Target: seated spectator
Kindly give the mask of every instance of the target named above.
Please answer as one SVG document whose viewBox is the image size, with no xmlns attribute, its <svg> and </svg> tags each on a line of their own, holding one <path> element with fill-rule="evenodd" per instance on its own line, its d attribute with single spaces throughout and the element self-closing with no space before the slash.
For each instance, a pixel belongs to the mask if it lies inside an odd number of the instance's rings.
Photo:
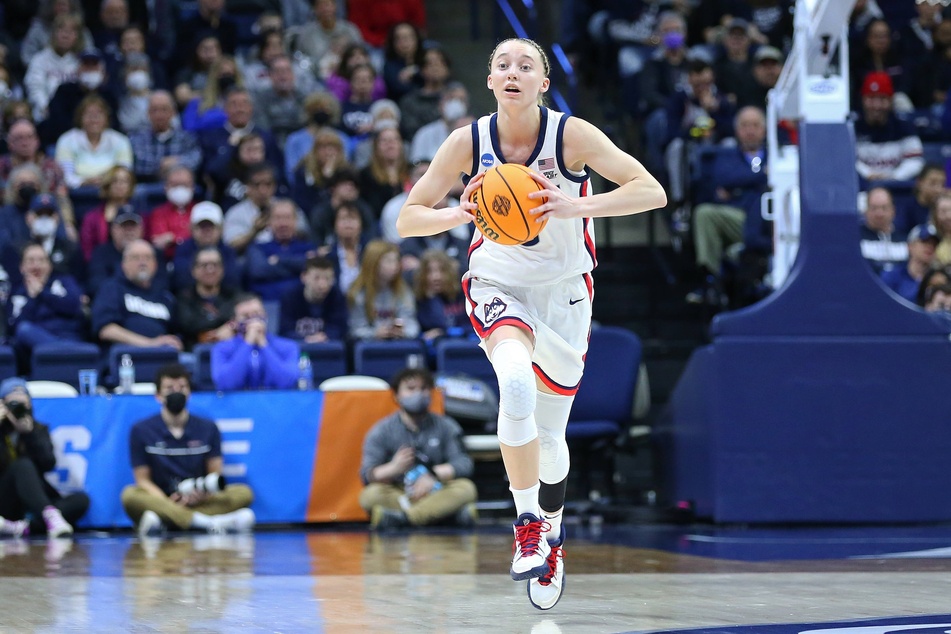
<svg viewBox="0 0 951 634">
<path fill-rule="evenodd" d="M 904 203 L 900 208 L 896 208 L 895 226 L 898 231 L 907 232 L 915 226 L 930 222 L 933 208 L 938 197 L 945 189 L 945 169 L 943 165 L 936 163 L 929 163 L 924 166 L 915 179 L 913 190 L 913 196 Z"/>
<path fill-rule="evenodd" d="M 299 347 L 297 343 L 268 332 L 267 315 L 261 299 L 252 294 L 244 294 L 235 299 L 233 326 L 235 335 L 230 339 L 216 343 L 212 349 L 211 362 L 212 378 L 218 390 L 228 391 L 248 389 L 294 389 L 298 376 Z"/>
<path fill-rule="evenodd" d="M 193 134 L 179 128 L 176 121 L 177 112 L 171 94 L 163 90 L 151 92 L 148 104 L 149 127 L 132 132 L 129 136 L 134 156 L 134 172 L 138 181 L 144 183 L 153 183 L 160 182 L 167 171 L 175 165 L 181 165 L 195 173 L 201 163 L 202 157 L 197 139 Z"/>
<path fill-rule="evenodd" d="M 164 289 L 153 284 L 157 268 L 157 262 L 154 248 L 147 241 L 139 239 L 128 244 L 123 251 L 121 273 L 103 283 L 93 302 L 91 311 L 92 331 L 103 344 L 118 343 L 141 347 L 154 347 L 169 346 L 178 350 L 182 349 L 181 340 L 173 333 L 174 298 Z"/>
<path fill-rule="evenodd" d="M 460 275 L 468 270 L 468 251 L 471 239 L 471 235 L 465 238 L 458 237 L 452 231 L 445 231 L 429 236 L 419 236 L 407 238 L 400 243 L 401 265 L 404 274 L 411 274 L 420 266 L 422 257 L 425 252 L 433 250 L 440 251 L 454 260 Z M 441 208 L 447 206 L 447 201 L 445 200 L 434 208 Z M 458 206 L 459 201 L 453 199 L 452 206 Z"/>
<path fill-rule="evenodd" d="M 309 217 L 312 233 L 317 244 L 325 245 L 330 243 L 334 237 L 335 210 L 343 204 L 354 204 L 361 214 L 361 235 L 367 239 L 378 236 L 376 216 L 369 204 L 361 195 L 358 174 L 346 167 L 339 170 L 332 175 L 327 184 L 329 197 L 324 200 L 322 196 L 310 211 Z"/>
<path fill-rule="evenodd" d="M 862 185 L 882 181 L 907 181 L 909 185 L 924 165 L 922 142 L 911 123 L 899 120 L 893 112 L 893 100 L 894 90 L 890 76 L 883 72 L 873 72 L 865 76 L 861 90 L 861 111 L 854 123 L 857 162 L 856 167 Z"/>
<path fill-rule="evenodd" d="M 422 36 L 416 26 L 409 22 L 400 22 L 392 25 L 383 48 L 384 56 L 383 77 L 386 88 L 387 97 L 397 102 L 405 95 L 421 84 L 419 73 L 423 60 L 423 41 Z"/>
<path fill-rule="evenodd" d="M 194 50 L 197 43 L 207 35 L 213 35 L 220 44 L 221 50 L 228 55 L 234 55 L 238 44 L 238 27 L 236 21 L 226 10 L 225 3 L 220 0 L 199 0 L 197 4 L 198 11 L 186 16 L 182 14 L 182 19 L 176 30 L 181 36 L 179 42 L 180 50 L 189 51 Z"/>
<path fill-rule="evenodd" d="M 228 56 L 220 56 L 210 65 L 206 81 L 200 93 L 182 107 L 181 116 L 181 122 L 182 128 L 199 136 L 203 131 L 221 126 L 228 119 L 224 108 L 225 96 L 230 89 L 243 87 L 243 80 L 233 58 Z M 205 144 L 201 143 L 203 151 Z"/>
<path fill-rule="evenodd" d="M 95 45 L 107 55 L 114 58 L 118 53 L 118 43 L 121 32 L 130 25 L 130 8 L 128 0 L 104 0 L 99 4 L 98 23 L 92 21 L 92 29 Z"/>
<path fill-rule="evenodd" d="M 330 200 L 330 185 L 335 174 L 348 167 L 344 146 L 338 134 L 328 129 L 322 129 L 316 133 L 312 147 L 295 169 L 291 197 L 309 218 L 319 203 Z"/>
<path fill-rule="evenodd" d="M 370 65 L 373 69 L 373 64 L 366 46 L 361 42 L 355 42 L 348 45 L 343 49 L 336 67 L 326 79 L 327 89 L 343 104 L 352 98 L 352 78 L 353 70 L 359 66 Z M 381 77 L 377 77 L 375 68 L 368 93 L 368 97 L 371 101 L 385 97 L 386 93 L 385 85 Z"/>
<path fill-rule="evenodd" d="M 134 483 L 124 488 L 121 495 L 122 507 L 137 526 L 137 533 L 143 537 L 158 533 L 164 528 L 197 529 L 215 533 L 252 530 L 256 516 L 249 507 L 253 499 L 253 492 L 246 485 L 228 484 L 213 493 L 185 485 L 214 474 L 222 475 L 221 432 L 212 420 L 192 414 L 187 407 L 191 391 L 191 377 L 183 365 L 171 364 L 160 369 L 156 381 L 156 400 L 161 406 L 161 413 L 136 422 L 131 429 L 129 444 Z"/>
<path fill-rule="evenodd" d="M 283 174 L 283 154 L 278 147 L 272 135 L 264 128 L 255 124 L 255 108 L 249 92 L 244 88 L 237 86 L 228 89 L 224 94 L 223 106 L 225 119 L 212 125 L 205 126 L 199 133 L 199 139 L 202 146 L 206 169 L 210 168 L 219 157 L 228 160 L 241 139 L 251 133 L 257 133 L 264 141 L 266 161 L 277 168 L 279 174 Z"/>
<path fill-rule="evenodd" d="M 284 291 L 280 301 L 280 336 L 308 343 L 319 343 L 327 341 L 345 341 L 348 327 L 348 315 L 347 300 L 337 284 L 332 262 L 324 256 L 309 257 L 300 276 L 300 283 Z"/>
<path fill-rule="evenodd" d="M 742 243 L 745 250 L 751 250 L 767 254 L 772 251 L 772 236 L 766 229 L 759 210 L 760 197 L 768 186 L 767 178 L 766 123 L 763 111 L 749 105 L 738 112 L 735 123 L 737 146 L 733 148 L 723 148 L 717 153 L 712 170 L 713 180 L 716 185 L 715 200 L 698 205 L 694 210 L 694 240 L 697 266 L 703 282 L 703 287 L 688 294 L 687 301 L 691 303 L 706 303 L 722 307 L 726 302 L 721 276 L 722 261 L 725 252 L 733 244 Z"/>
<path fill-rule="evenodd" d="M 299 237 L 296 226 L 297 209 L 293 202 L 287 199 L 275 199 L 271 205 L 268 221 L 268 226 L 273 240 L 252 244 L 247 249 L 247 279 L 251 291 L 260 296 L 263 301 L 278 301 L 285 290 L 296 284 L 308 258 L 315 254 L 316 247 L 310 240 Z"/>
<path fill-rule="evenodd" d="M 385 98 L 374 101 L 370 106 L 368 111 L 371 118 L 370 134 L 363 135 L 358 139 L 352 139 L 351 162 L 355 169 L 360 170 L 369 165 L 373 149 L 373 134 L 387 128 L 398 129 L 401 116 L 399 106 L 393 101 Z"/>
<path fill-rule="evenodd" d="M 122 65 L 133 58 L 144 56 L 147 71 L 151 86 L 164 87 L 168 86 L 168 80 L 165 62 L 171 51 L 165 48 L 170 41 L 174 45 L 174 33 L 168 33 L 158 37 L 150 34 L 150 40 L 147 48 L 145 31 L 138 25 L 130 24 L 121 30 L 119 37 L 118 51 L 111 59 L 107 57 L 107 67 L 115 85 L 115 78 L 121 76 L 120 70 Z M 149 21 L 156 24 L 162 21 L 161 16 Z M 114 90 L 121 92 L 122 85 L 114 86 Z"/>
<path fill-rule="evenodd" d="M 236 253 L 222 239 L 223 214 L 219 206 L 212 202 L 204 201 L 195 205 L 191 212 L 190 237 L 177 247 L 174 259 L 172 289 L 182 289 L 190 287 L 195 281 L 191 274 L 193 257 L 198 250 L 205 247 L 215 247 L 222 257 L 224 269 L 223 286 L 241 288 L 241 272 Z"/>
<path fill-rule="evenodd" d="M 56 143 L 55 157 L 63 170 L 65 184 L 71 188 L 90 185 L 96 186 L 101 184 L 104 176 L 112 167 L 121 166 L 131 169 L 133 156 L 129 139 L 124 135 L 108 127 L 110 111 L 106 102 L 96 95 L 89 95 L 76 108 L 76 127 L 63 134 Z"/>
<path fill-rule="evenodd" d="M 150 93 L 153 83 L 151 74 L 149 58 L 143 54 L 133 54 L 126 57 L 120 78 L 124 89 L 117 112 L 119 127 L 128 134 L 141 129 L 147 129 L 151 126 L 148 114 Z"/>
<path fill-rule="evenodd" d="M 100 197 L 104 200 L 103 204 L 88 211 L 83 217 L 80 239 L 83 255 L 88 261 L 96 247 L 106 242 L 109 235 L 109 226 L 121 210 L 126 210 L 130 207 L 136 183 L 134 175 L 129 167 L 123 166 L 116 166 L 109 169 L 101 178 Z"/>
<path fill-rule="evenodd" d="M 317 63 L 331 52 L 335 53 L 352 43 L 363 41 L 358 28 L 350 22 L 340 18 L 337 9 L 337 0 L 313 0 L 313 19 L 300 26 L 289 29 L 287 34 L 288 46 L 291 53 L 299 53 L 310 59 L 316 70 Z"/>
<path fill-rule="evenodd" d="M 168 171 L 165 180 L 165 190 L 167 201 L 156 207 L 149 213 L 145 235 L 167 260 L 174 260 L 176 247 L 191 236 L 190 214 L 195 204 L 193 200 L 195 183 L 193 175 L 190 169 L 184 166 L 176 166 Z"/>
<path fill-rule="evenodd" d="M 225 242 L 239 254 L 243 254 L 249 245 L 254 242 L 267 242 L 274 239 L 268 224 L 269 209 L 273 203 L 277 185 L 275 169 L 265 163 L 248 169 L 246 184 L 247 193 L 245 199 L 228 210 L 224 220 L 223 235 Z M 305 217 L 298 209 L 297 232 L 309 235 L 309 230 Z"/>
<path fill-rule="evenodd" d="M 96 248 L 89 262 L 86 289 L 90 296 L 95 296 L 105 281 L 109 280 L 120 273 L 124 250 L 130 243 L 144 238 L 144 220 L 130 206 L 121 209 L 109 227 L 109 240 Z M 168 285 L 167 272 L 164 259 L 156 249 L 155 254 L 158 265 L 153 283 L 158 288 L 166 289 Z"/>
<path fill-rule="evenodd" d="M 946 190 L 937 196 L 932 212 L 931 223 L 935 227 L 940 238 L 940 243 L 936 249 L 934 266 L 943 268 L 951 265 L 951 191 Z"/>
<path fill-rule="evenodd" d="M 864 223 L 861 227 L 861 253 L 877 275 L 903 264 L 908 260 L 908 248 L 905 234 L 896 231 L 894 226 L 895 210 L 893 200 L 889 191 L 883 187 L 875 187 L 868 191 L 866 209 L 864 215 Z"/>
<path fill-rule="evenodd" d="M 925 293 L 923 307 L 926 312 L 935 313 L 941 313 L 947 316 L 951 316 L 951 284 L 930 286 Z"/>
<path fill-rule="evenodd" d="M 916 295 L 915 302 L 918 306 L 924 307 L 926 303 L 926 295 L 930 288 L 951 284 L 951 269 L 945 268 L 938 268 L 936 269 L 930 269 L 925 272 L 919 285 L 918 291 Z"/>
<path fill-rule="evenodd" d="M 412 139 L 410 154 L 410 161 L 415 162 L 421 160 L 432 161 L 436 152 L 452 131 L 458 127 L 457 121 L 469 114 L 469 94 L 465 87 L 459 82 L 451 82 L 444 90 L 440 99 L 439 107 L 440 117 L 436 120 L 421 127 Z"/>
<path fill-rule="evenodd" d="M 420 71 L 422 83 L 419 87 L 413 90 L 400 99 L 401 118 L 400 131 L 402 138 L 411 139 L 422 126 L 439 119 L 439 103 L 442 92 L 446 87 L 451 77 L 451 64 L 448 56 L 443 49 L 435 47 L 425 49 L 423 62 Z"/>
<path fill-rule="evenodd" d="M 65 195 L 64 183 L 62 170 L 53 158 L 48 156 L 42 151 L 39 137 L 35 126 L 30 120 L 21 118 L 12 121 L 7 129 L 6 141 L 9 153 L 0 156 L 0 181 L 5 182 L 9 180 L 14 169 L 23 165 L 32 164 L 39 168 L 41 175 L 41 180 L 49 190 L 61 198 L 60 203 L 69 200 Z M 63 205 L 63 220 L 71 226 L 74 225 L 71 203 L 67 209 Z"/>
<path fill-rule="evenodd" d="M 19 259 L 25 247 L 30 244 L 39 244 L 51 262 L 53 273 L 69 275 L 78 281 L 83 281 L 85 272 L 85 262 L 79 249 L 79 245 L 68 237 L 61 229 L 61 221 L 56 198 L 49 194 L 37 194 L 25 216 L 28 232 L 28 239 L 21 241 L 10 241 L 0 249 L 0 265 L 10 273 L 10 283 L 16 283 L 20 278 L 14 273 L 19 267 Z"/>
<path fill-rule="evenodd" d="M 223 55 L 219 41 L 213 33 L 205 32 L 196 35 L 192 45 L 187 46 L 183 45 L 180 50 L 190 52 L 190 59 L 183 61 L 181 68 L 173 77 L 174 95 L 176 103 L 179 108 L 184 108 L 195 99 L 201 98 L 207 85 L 211 69 Z"/>
<path fill-rule="evenodd" d="M 270 72 L 271 62 L 280 57 L 289 57 L 284 45 L 285 37 L 282 26 L 265 26 L 260 29 L 257 45 L 251 48 L 246 55 L 239 57 L 239 63 L 247 87 L 255 94 L 259 94 L 273 87 Z M 308 58 L 294 56 L 290 61 L 295 88 L 303 97 L 323 88 L 313 71 L 313 65 Z M 262 14 L 260 21 L 266 18 L 266 14 Z M 300 108 L 299 101 L 296 107 Z"/>
<path fill-rule="evenodd" d="M 384 128 L 374 134 L 373 149 L 369 166 L 360 171 L 358 183 L 362 198 L 367 201 L 377 221 L 386 203 L 393 197 L 402 192 L 408 178 L 410 165 L 407 160 L 403 140 L 396 128 Z"/>
<path fill-rule="evenodd" d="M 264 139 L 255 131 L 242 137 L 232 151 L 217 157 L 207 166 L 205 180 L 209 187 L 209 198 L 213 199 L 226 211 L 246 198 L 247 192 L 246 182 L 250 168 L 266 163 L 266 151 Z"/>
<path fill-rule="evenodd" d="M 119 128 L 117 116 L 119 105 L 118 95 L 109 86 L 105 65 L 101 52 L 96 49 L 89 49 L 82 52 L 79 57 L 79 66 L 75 78 L 61 83 L 50 100 L 47 117 L 38 127 L 44 145 L 55 144 L 59 138 L 69 130 L 73 122 L 76 108 L 87 96 L 99 96 L 109 108 L 108 127 L 115 129 Z"/>
<path fill-rule="evenodd" d="M 26 220 L 26 216 L 36 195 L 47 190 L 40 171 L 35 164 L 24 164 L 13 170 L 6 184 L 4 195 L 4 205 L 0 210 L 0 234 L 5 234 L 11 244 L 20 244 L 26 242 L 30 236 L 29 227 Z"/>
<path fill-rule="evenodd" d="M 352 339 L 412 339 L 419 336 L 419 324 L 416 318 L 415 300 L 401 273 L 398 247 L 382 240 L 373 240 L 368 243 L 363 253 L 359 274 L 347 292 L 350 310 L 349 319 L 349 334 Z"/>
<path fill-rule="evenodd" d="M 382 5 L 378 4 L 372 0 L 348 0 L 347 5 L 348 15 L 352 16 L 353 23 L 358 26 L 363 37 L 367 44 L 375 49 L 381 49 L 392 26 L 398 23 L 405 21 L 412 23 L 423 33 L 426 29 L 426 10 L 424 0 L 403 0 Z"/>
<path fill-rule="evenodd" d="M 177 297 L 177 324 L 182 335 L 184 348 L 190 351 L 196 343 L 213 343 L 231 338 L 234 334 L 231 328 L 230 321 L 234 311 L 234 300 L 238 293 L 237 289 L 223 285 L 224 273 L 224 264 L 221 254 L 215 246 L 207 246 L 199 249 L 192 255 L 191 274 L 195 281 L 193 285 L 178 292 Z"/>
<path fill-rule="evenodd" d="M 850 75 L 853 83 L 851 93 L 853 103 L 858 100 L 859 88 L 863 86 L 864 78 L 871 73 L 882 73 L 890 77 L 892 85 L 900 87 L 905 85 L 906 79 L 900 52 L 900 43 L 893 41 L 892 26 L 884 19 L 874 19 L 866 26 L 861 44 L 854 49 L 850 51 Z"/>
<path fill-rule="evenodd" d="M 408 193 L 428 169 L 430 165 L 430 160 L 421 160 L 413 163 L 409 173 L 408 184 L 404 191 L 391 198 L 384 206 L 379 221 L 379 229 L 380 237 L 394 244 L 400 245 L 404 239 L 398 232 L 396 228 L 396 222 L 403 205 L 408 197 Z"/>
<path fill-rule="evenodd" d="M 935 228 L 929 224 L 923 224 L 915 227 L 909 232 L 907 241 L 908 249 L 908 261 L 904 267 L 897 266 L 881 274 L 882 281 L 891 289 L 910 302 L 916 303 L 918 292 L 925 273 L 930 269 L 934 259 L 935 249 L 939 241 L 939 237 Z"/>
<path fill-rule="evenodd" d="M 777 83 L 783 67 L 784 58 L 780 50 L 771 46 L 760 46 L 753 55 L 752 78 L 753 82 L 741 88 L 737 95 L 737 107 L 741 108 L 750 105 L 766 110 L 768 93 Z"/>
<path fill-rule="evenodd" d="M 460 281 L 461 277 L 457 261 L 441 250 L 428 250 L 423 253 L 414 275 L 414 294 L 416 302 L 416 313 L 423 339 L 430 343 L 443 336 L 459 337 L 468 335 L 471 331 L 471 326 L 465 307 Z"/>
<path fill-rule="evenodd" d="M 349 98 L 341 102 L 341 127 L 346 134 L 351 137 L 352 143 L 358 143 L 368 138 L 373 130 L 373 117 L 369 110 L 374 102 L 372 95 L 373 82 L 377 72 L 368 64 L 360 64 L 351 69 L 349 79 L 350 87 Z"/>
<path fill-rule="evenodd" d="M 318 254 L 328 257 L 333 263 L 335 274 L 342 292 L 347 293 L 360 273 L 361 259 L 364 247 L 368 241 L 367 234 L 363 230 L 362 216 L 359 208 L 355 203 L 346 202 L 337 206 L 334 211 L 334 230 L 329 244 L 318 248 Z"/>
<path fill-rule="evenodd" d="M 270 59 L 268 71 L 270 86 L 254 94 L 255 102 L 255 111 L 259 113 L 259 118 L 263 129 L 269 130 L 275 137 L 281 147 L 289 134 L 306 124 L 305 115 L 300 105 L 309 93 L 298 86 L 293 65 L 289 56 L 281 54 Z"/>
<path fill-rule="evenodd" d="M 933 40 L 934 49 L 929 53 L 920 55 L 914 62 L 906 66 L 911 75 L 908 91 L 911 100 L 917 109 L 928 109 L 945 103 L 948 91 L 951 86 L 951 22 L 944 19 L 924 34 Z M 945 107 L 942 116 L 942 127 L 946 136 L 948 128 L 948 118 L 951 114 Z M 915 4 L 919 9 L 930 6 L 936 8 L 928 3 Z"/>
<path fill-rule="evenodd" d="M 745 19 L 734 17 L 725 25 L 718 49 L 719 55 L 714 64 L 714 72 L 717 79 L 717 85 L 725 96 L 734 103 L 739 103 L 739 95 L 750 92 L 753 88 L 753 64 L 752 49 L 753 45 L 749 32 L 751 27 Z"/>
<path fill-rule="evenodd" d="M 434 380 L 430 372 L 421 368 L 409 368 L 398 372 L 390 384 L 400 410 L 376 423 L 364 439 L 360 475 L 365 487 L 360 495 L 360 504 L 371 516 L 371 528 L 381 530 L 411 526 L 424 526 L 449 520 L 458 525 L 471 526 L 475 518 L 476 487 L 470 479 L 474 466 L 462 443 L 462 431 L 458 423 L 450 417 L 430 412 L 430 406 Z"/>
<path fill-rule="evenodd" d="M 328 92 L 317 92 L 308 96 L 303 103 L 303 108 L 308 121 L 306 126 L 288 135 L 284 148 L 286 177 L 291 186 L 295 186 L 295 172 L 299 167 L 303 157 L 311 151 L 317 134 L 323 131 L 331 131 L 339 137 L 344 151 L 348 152 L 349 138 L 336 127 L 339 123 L 341 106 L 338 100 Z"/>
<path fill-rule="evenodd" d="M 0 533 L 20 537 L 45 533 L 50 538 L 67 537 L 73 533 L 73 527 L 89 508 L 89 498 L 85 493 L 77 492 L 62 496 L 43 476 L 56 468 L 56 458 L 48 426 L 34 419 L 31 397 L 25 379 L 11 376 L 0 383 L 0 444 L 4 449 L 0 454 Z"/>
<path fill-rule="evenodd" d="M 86 340 L 87 326 L 82 303 L 82 290 L 73 277 L 54 273 L 50 259 L 42 245 L 35 243 L 23 248 L 20 265 L 21 282 L 13 286 L 8 305 L 8 314 L 10 342 L 17 354 L 20 366 L 26 373 L 33 348 L 41 344 Z"/>
<path fill-rule="evenodd" d="M 59 0 L 42 0 L 39 4 L 39 10 L 33 19 L 20 47 L 20 58 L 24 64 L 29 64 L 33 57 L 50 44 L 55 19 L 61 15 L 82 15 L 82 8 L 78 0 L 70 0 L 66 2 Z M 92 36 L 88 29 L 83 29 L 79 50 L 85 50 L 93 47 L 93 41 Z"/>
<path fill-rule="evenodd" d="M 78 55 L 83 46 L 82 36 L 83 30 L 82 18 L 77 14 L 64 14 L 54 18 L 49 45 L 34 55 L 27 66 L 23 83 L 35 121 L 41 121 L 47 118 L 49 103 L 60 84 L 74 79 L 77 75 L 79 64 Z"/>
</svg>

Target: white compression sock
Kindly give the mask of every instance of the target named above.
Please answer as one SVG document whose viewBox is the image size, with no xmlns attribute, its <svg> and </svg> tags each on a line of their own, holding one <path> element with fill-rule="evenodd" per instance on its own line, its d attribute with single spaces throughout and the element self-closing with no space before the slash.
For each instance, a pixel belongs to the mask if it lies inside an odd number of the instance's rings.
<svg viewBox="0 0 951 634">
<path fill-rule="evenodd" d="M 516 514 L 521 515 L 525 513 L 530 513 L 533 515 L 537 515 L 539 511 L 538 500 L 539 485 L 537 482 L 534 486 L 527 489 L 519 490 L 509 488 L 512 493 L 516 508 Z"/>
<path fill-rule="evenodd" d="M 191 527 L 206 529 L 214 525 L 215 521 L 213 517 L 199 512 L 194 512 L 191 523 Z"/>
<path fill-rule="evenodd" d="M 539 509 L 539 516 L 550 525 L 550 530 L 546 534 L 546 539 L 550 542 L 560 540 L 562 522 L 564 507 L 560 507 L 557 511 L 550 512 Z"/>
</svg>

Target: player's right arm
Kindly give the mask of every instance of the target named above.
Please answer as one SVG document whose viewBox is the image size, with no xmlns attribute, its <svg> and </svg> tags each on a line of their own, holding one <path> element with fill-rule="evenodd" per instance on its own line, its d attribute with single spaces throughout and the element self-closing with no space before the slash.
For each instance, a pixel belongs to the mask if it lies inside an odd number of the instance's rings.
<svg viewBox="0 0 951 634">
<path fill-rule="evenodd" d="M 467 126 L 454 130 L 438 150 L 429 168 L 411 190 L 406 201 L 400 211 L 396 224 L 397 232 L 403 237 L 434 235 L 472 221 L 473 213 L 477 206 L 469 201 L 469 194 L 480 179 L 481 175 L 472 179 L 463 194 L 460 206 L 435 209 L 435 205 L 441 202 L 463 173 L 467 172 L 472 167 L 472 143 L 471 128 Z"/>
</svg>

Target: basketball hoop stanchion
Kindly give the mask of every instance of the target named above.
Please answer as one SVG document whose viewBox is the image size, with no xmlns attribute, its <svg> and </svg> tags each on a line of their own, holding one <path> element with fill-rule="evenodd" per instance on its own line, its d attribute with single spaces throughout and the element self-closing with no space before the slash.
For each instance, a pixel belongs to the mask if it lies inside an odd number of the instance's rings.
<svg viewBox="0 0 951 634">
<path fill-rule="evenodd" d="M 798 0 L 794 49 L 769 100 L 769 166 L 778 253 L 775 290 L 757 304 L 714 316 L 711 343 L 694 351 L 671 397 L 662 445 L 670 448 L 666 502 L 694 509 L 697 515 L 719 522 L 918 522 L 951 520 L 951 491 L 942 465 L 951 449 L 946 423 L 951 401 L 946 379 L 951 367 L 950 323 L 937 314 L 922 312 L 887 289 L 861 255 L 857 201 L 858 187 L 854 132 L 848 119 L 847 24 L 853 0 Z M 780 146 L 776 128 L 782 118 L 799 122 L 799 147 Z"/>
</svg>

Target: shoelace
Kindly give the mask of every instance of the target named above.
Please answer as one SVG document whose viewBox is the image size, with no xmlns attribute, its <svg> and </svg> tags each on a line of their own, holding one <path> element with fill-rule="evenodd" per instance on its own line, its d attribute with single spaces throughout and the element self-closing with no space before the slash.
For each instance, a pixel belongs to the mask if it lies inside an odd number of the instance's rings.
<svg viewBox="0 0 951 634">
<path fill-rule="evenodd" d="M 529 556 L 535 554 L 538 549 L 540 539 L 543 532 L 548 532 L 551 528 L 549 522 L 540 521 L 536 522 L 531 522 L 527 525 L 515 526 L 516 543 L 519 547 L 523 556 Z M 513 554 L 515 547 L 513 543 Z"/>
<path fill-rule="evenodd" d="M 553 546 L 547 560 L 549 567 L 549 572 L 538 579 L 540 585 L 546 586 L 551 585 L 557 565 L 557 561 L 564 558 L 564 552 L 562 546 Z"/>
</svg>

